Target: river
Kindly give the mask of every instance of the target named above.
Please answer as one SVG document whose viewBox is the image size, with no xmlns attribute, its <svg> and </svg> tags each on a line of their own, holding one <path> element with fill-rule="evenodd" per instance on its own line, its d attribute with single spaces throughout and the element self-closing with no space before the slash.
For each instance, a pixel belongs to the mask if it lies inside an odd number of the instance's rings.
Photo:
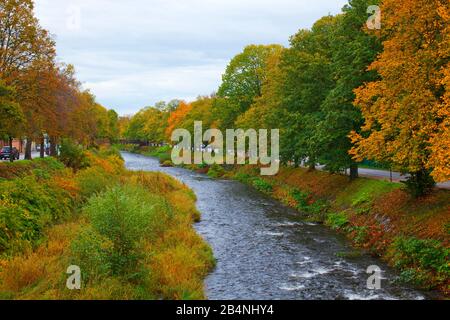
<svg viewBox="0 0 450 320">
<path fill-rule="evenodd" d="M 209 299 L 218 300 L 280 300 L 369 299 L 429 299 L 430 295 L 396 283 L 397 273 L 381 261 L 368 255 L 347 255 L 354 251 L 344 237 L 324 226 L 302 221 L 297 212 L 264 195 L 250 187 L 236 181 L 214 180 L 204 175 L 179 168 L 161 168 L 157 159 L 128 153 L 123 153 L 127 168 L 131 170 L 158 171 L 171 175 L 193 189 L 198 198 L 197 206 L 202 214 L 202 221 L 196 225 L 197 232 L 212 246 L 217 262 L 217 267 L 206 280 L 206 291 Z M 366 273 L 368 266 L 378 265 L 382 271 L 381 290 L 369 290 L 366 283 L 370 275 Z"/>
</svg>

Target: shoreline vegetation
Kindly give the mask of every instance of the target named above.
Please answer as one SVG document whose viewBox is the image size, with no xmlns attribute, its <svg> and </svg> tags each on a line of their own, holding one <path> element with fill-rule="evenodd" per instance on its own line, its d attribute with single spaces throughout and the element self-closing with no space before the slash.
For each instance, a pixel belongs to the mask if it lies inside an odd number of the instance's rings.
<svg viewBox="0 0 450 320">
<path fill-rule="evenodd" d="M 302 168 L 282 167 L 276 176 L 260 177 L 258 166 L 229 166 L 185 165 L 181 167 L 209 175 L 212 178 L 233 179 L 245 183 L 290 207 L 297 209 L 303 219 L 323 224 L 347 236 L 357 250 L 363 250 L 382 259 L 400 272 L 400 281 L 407 283 L 421 289 L 440 291 L 447 299 L 450 295 L 450 266 L 448 258 L 450 253 L 450 206 L 448 202 L 450 191 L 437 189 L 432 194 L 416 199 L 407 193 L 404 184 L 366 178 L 351 180 L 347 176 Z M 140 147 L 136 145 L 123 145 L 118 147 L 125 151 L 158 158 L 162 166 L 172 166 L 170 159 L 171 147 Z"/>
<path fill-rule="evenodd" d="M 78 147 L 68 145 L 59 160 L 51 158 L 0 164 L 0 299 L 79 300 L 152 300 L 165 299 L 176 300 L 205 299 L 203 280 L 216 264 L 211 249 L 193 228 L 193 224 L 201 218 L 195 206 L 196 197 L 189 188 L 169 176 L 159 173 L 127 171 L 119 153 L 113 149 L 92 150 L 72 153 L 67 151 Z M 69 290 L 66 286 L 68 266 L 79 266 L 81 270 L 82 290 Z"/>
</svg>

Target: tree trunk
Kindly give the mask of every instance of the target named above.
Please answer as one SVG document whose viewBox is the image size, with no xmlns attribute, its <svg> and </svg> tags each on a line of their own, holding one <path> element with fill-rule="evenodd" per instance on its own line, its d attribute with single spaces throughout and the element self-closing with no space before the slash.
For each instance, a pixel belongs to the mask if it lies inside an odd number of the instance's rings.
<svg viewBox="0 0 450 320">
<path fill-rule="evenodd" d="M 430 193 L 436 185 L 436 183 L 432 177 L 429 170 L 423 168 L 416 172 L 410 174 L 410 176 L 405 183 L 406 183 L 409 192 L 414 198 L 418 198 L 426 195 Z"/>
<path fill-rule="evenodd" d="M 350 180 L 354 180 L 358 178 L 359 176 L 359 169 L 357 164 L 352 164 L 350 167 Z"/>
<path fill-rule="evenodd" d="M 45 158 L 45 141 L 44 137 L 41 138 L 40 147 L 40 158 Z"/>
<path fill-rule="evenodd" d="M 9 140 L 10 156 L 10 162 L 14 162 L 13 147 L 13 139 L 10 135 Z"/>
<path fill-rule="evenodd" d="M 32 147 L 32 140 L 28 138 L 27 138 L 26 142 L 25 155 L 25 160 L 32 160 L 32 153 L 31 155 L 32 151 L 31 149 Z"/>
<path fill-rule="evenodd" d="M 300 160 L 298 156 L 295 156 L 294 159 L 294 166 L 295 168 L 299 168 L 300 166 Z"/>
<path fill-rule="evenodd" d="M 57 156 L 57 147 L 56 142 L 57 144 L 57 139 L 55 137 L 51 137 L 53 138 L 50 138 L 50 156 L 55 157 Z"/>
</svg>

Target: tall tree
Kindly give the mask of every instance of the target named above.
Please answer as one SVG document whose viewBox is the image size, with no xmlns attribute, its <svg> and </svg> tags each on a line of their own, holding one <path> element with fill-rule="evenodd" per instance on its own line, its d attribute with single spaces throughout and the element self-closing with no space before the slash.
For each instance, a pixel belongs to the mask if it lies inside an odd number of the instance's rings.
<svg viewBox="0 0 450 320">
<path fill-rule="evenodd" d="M 168 116 L 168 113 L 161 110 L 155 107 L 147 107 L 140 111 L 130 119 L 125 132 L 125 137 L 129 139 L 134 140 L 147 141 L 153 143 L 161 143 L 166 141 L 166 132 Z"/>
<path fill-rule="evenodd" d="M 238 116 L 246 112 L 255 101 L 255 99 L 261 96 L 263 84 L 267 81 L 267 59 L 272 55 L 284 49 L 278 45 L 271 45 L 267 46 L 261 45 L 250 45 L 245 48 L 244 51 L 232 59 L 225 72 L 222 83 L 218 91 L 218 97 L 222 99 L 217 101 L 215 114 L 219 117 L 221 129 L 229 129 L 234 127 L 234 123 Z"/>
<path fill-rule="evenodd" d="M 60 64 L 57 68 L 55 74 L 57 84 L 54 93 L 55 102 L 51 110 L 47 116 L 46 128 L 45 130 L 49 137 L 50 141 L 50 155 L 57 156 L 57 146 L 62 137 L 74 137 L 76 132 L 80 132 L 83 127 L 83 121 L 91 121 L 92 118 L 87 107 L 83 115 L 79 109 L 83 106 L 82 102 L 91 103 L 90 99 L 80 93 L 80 85 L 75 76 L 75 68 L 71 65 Z M 82 100 L 83 97 L 88 100 Z M 81 113 L 81 115 L 76 116 Z"/>
<path fill-rule="evenodd" d="M 337 24 L 330 34 L 332 41 L 330 42 L 332 75 L 335 82 L 334 88 L 328 94 L 321 107 L 323 118 L 318 127 L 317 133 L 321 144 L 324 148 L 319 160 L 332 172 L 340 172 L 350 167 L 351 178 L 356 178 L 358 174 L 358 164 L 349 154 L 352 144 L 349 135 L 352 131 L 359 132 L 363 122 L 361 111 L 353 105 L 355 97 L 354 90 L 367 82 L 377 80 L 378 75 L 375 70 L 367 71 L 368 66 L 374 61 L 382 49 L 381 41 L 374 32 L 369 32 L 366 27 L 367 17 L 367 8 L 371 5 L 377 4 L 379 1 L 369 0 L 351 0 L 343 9 L 343 14 L 337 17 Z"/>
<path fill-rule="evenodd" d="M 13 99 L 13 89 L 7 86 L 0 81 L 0 121 L 1 125 L 0 130 L 0 137 L 7 138 L 9 141 L 9 146 L 12 151 L 12 142 L 14 137 L 16 137 L 20 134 L 22 125 L 24 118 L 22 111 L 20 107 Z M 12 152 L 11 151 L 10 161 L 13 162 Z"/>
<path fill-rule="evenodd" d="M 42 57 L 53 57 L 55 54 L 55 46 L 54 42 L 49 36 L 48 32 L 39 26 L 38 21 L 34 16 L 34 5 L 32 0 L 0 0 L 0 77 L 9 80 L 8 84 L 13 81 L 18 72 L 29 67 L 36 59 L 42 59 Z"/>
<path fill-rule="evenodd" d="M 37 60 L 30 66 L 19 73 L 16 83 L 16 88 L 18 92 L 16 99 L 21 106 L 23 110 L 25 118 L 24 129 L 24 135 L 27 139 L 25 151 L 25 159 L 31 160 L 31 149 L 32 141 L 41 141 L 44 137 L 45 131 L 49 124 L 48 118 L 54 117 L 56 100 L 56 93 L 58 84 L 57 71 L 56 67 L 50 62 Z"/>
<path fill-rule="evenodd" d="M 119 138 L 120 133 L 119 132 L 119 116 L 115 110 L 107 110 L 108 122 L 108 133 L 107 137 L 111 143 L 116 142 Z"/>
<path fill-rule="evenodd" d="M 132 117 L 130 116 L 120 116 L 118 120 L 119 134 L 119 138 L 122 139 L 127 139 L 126 134 L 128 130 L 129 125 Z"/>
<path fill-rule="evenodd" d="M 436 113 L 438 117 L 430 143 L 430 157 L 428 165 L 429 168 L 433 169 L 432 175 L 436 181 L 445 181 L 450 180 L 450 61 L 442 68 L 442 84 L 444 87 L 445 93 Z M 450 57 L 450 9 L 448 5 L 442 4 L 438 7 L 438 14 L 445 23 L 446 27 L 443 33 L 443 40 L 440 45 L 439 54 L 442 57 Z"/>
<path fill-rule="evenodd" d="M 182 128 L 182 124 L 185 120 L 187 116 L 191 111 L 192 110 L 192 106 L 190 103 L 182 102 L 179 106 L 174 112 L 170 113 L 168 120 L 168 124 L 166 130 L 166 135 L 167 141 L 171 141 L 171 136 L 174 130 Z"/>
<path fill-rule="evenodd" d="M 382 3 L 383 23 L 381 34 L 387 39 L 383 42 L 384 50 L 370 68 L 381 75 L 381 79 L 367 84 L 357 90 L 356 105 L 361 108 L 365 121 L 361 134 L 354 132 L 352 138 L 355 145 L 351 152 L 357 160 L 367 157 L 375 160 L 391 162 L 405 172 L 409 172 L 411 176 L 408 185 L 414 195 L 419 196 L 427 192 L 434 184 L 430 178 L 430 170 L 433 166 L 433 143 L 442 143 L 434 139 L 446 117 L 446 112 L 442 113 L 445 90 L 445 73 L 442 69 L 448 65 L 450 57 L 448 50 L 442 50 L 448 28 L 448 22 L 442 12 L 449 13 L 449 0 L 384 0 Z M 433 174 L 438 180 L 446 177 L 441 174 Z"/>
<path fill-rule="evenodd" d="M 238 117 L 235 124 L 237 128 L 248 129 L 264 129 L 275 128 L 280 129 L 280 119 L 283 118 L 279 116 L 281 101 L 279 91 L 279 85 L 281 73 L 280 67 L 281 59 L 284 49 L 275 52 L 268 57 L 266 61 L 266 79 L 262 86 L 260 97 L 256 97 L 254 102 L 249 109 Z"/>
<path fill-rule="evenodd" d="M 25 130 L 24 134 L 27 138 L 27 142 L 25 155 L 27 159 L 31 159 L 31 141 L 42 128 L 38 128 L 42 123 L 42 119 L 45 115 L 44 111 L 37 112 L 38 109 L 42 107 L 42 99 L 46 95 L 40 89 L 45 77 L 37 76 L 37 71 L 44 64 L 52 64 L 55 56 L 55 44 L 45 29 L 41 28 L 33 13 L 34 5 L 32 0 L 0 0 L 0 79 L 5 80 L 6 84 L 15 86 L 16 101 L 20 104 L 25 116 L 23 129 Z"/>
<path fill-rule="evenodd" d="M 323 118 L 321 105 L 334 85 L 331 64 L 331 35 L 337 23 L 337 18 L 328 16 L 317 21 L 311 30 L 301 30 L 291 38 L 291 46 L 283 55 L 280 67 L 282 74 L 280 88 L 282 106 L 284 110 L 282 122 L 286 129 L 281 139 L 281 155 L 286 163 L 293 160 L 297 165 L 302 161 L 307 162 L 311 168 L 314 168 L 319 159 L 323 147 L 321 143 L 317 125 Z"/>
</svg>

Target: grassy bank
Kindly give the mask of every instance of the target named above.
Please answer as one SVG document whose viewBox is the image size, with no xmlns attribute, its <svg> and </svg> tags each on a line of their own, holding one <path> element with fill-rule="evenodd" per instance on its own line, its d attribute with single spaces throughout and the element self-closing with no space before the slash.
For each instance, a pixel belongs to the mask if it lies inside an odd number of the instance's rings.
<svg viewBox="0 0 450 320">
<path fill-rule="evenodd" d="M 4 164 L 0 166 L 0 261 L 0 298 L 9 299 L 204 299 L 203 280 L 214 265 L 214 259 L 210 248 L 196 233 L 192 226 L 200 217 L 195 205 L 195 195 L 184 185 L 166 175 L 158 173 L 130 172 L 125 170 L 120 155 L 107 150 L 85 153 L 83 169 L 75 171 L 52 159 Z M 68 267 L 73 265 L 79 266 L 82 274 L 82 290 L 68 290 L 66 284 Z"/>
<path fill-rule="evenodd" d="M 401 271 L 400 280 L 424 289 L 436 289 L 450 296 L 450 201 L 450 190 L 437 190 L 432 194 L 422 199 L 414 199 L 408 195 L 402 184 L 363 178 L 351 181 L 345 176 L 318 171 L 311 171 L 301 168 L 282 168 L 275 177 L 261 177 L 259 168 L 252 166 L 236 166 L 225 169 L 220 166 L 190 165 L 184 167 L 206 174 L 214 178 L 218 177 L 235 179 L 247 184 L 297 210 L 305 219 L 324 224 L 346 235 L 355 246 L 382 258 Z M 153 148 L 140 149 L 129 145 L 127 150 L 151 156 L 158 156 L 163 164 L 167 165 L 170 158 L 169 149 Z"/>
</svg>

